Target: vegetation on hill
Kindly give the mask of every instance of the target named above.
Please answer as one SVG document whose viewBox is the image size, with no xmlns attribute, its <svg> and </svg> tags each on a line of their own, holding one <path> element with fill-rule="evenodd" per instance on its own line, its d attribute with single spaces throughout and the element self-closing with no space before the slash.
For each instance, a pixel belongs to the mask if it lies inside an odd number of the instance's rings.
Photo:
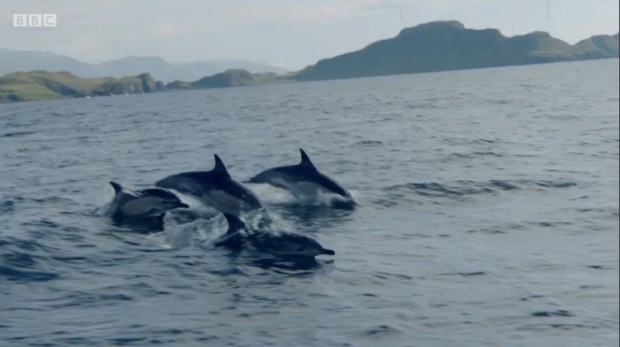
<svg viewBox="0 0 620 347">
<path fill-rule="evenodd" d="M 205 77 L 195 82 L 188 82 L 176 81 L 166 85 L 166 89 L 194 89 L 217 88 L 232 87 L 279 83 L 290 81 L 286 76 L 282 76 L 274 73 L 258 73 L 254 74 L 242 69 L 229 69 L 227 71 L 210 76 Z"/>
<path fill-rule="evenodd" d="M 0 77 L 0 102 L 13 101 L 24 101 L 70 97 L 78 97 L 112 95 L 124 94 L 145 93 L 156 91 L 162 87 L 147 73 L 135 77 L 111 78 L 94 78 L 90 79 L 80 78 L 68 72 L 31 71 L 12 73 Z"/>
</svg>

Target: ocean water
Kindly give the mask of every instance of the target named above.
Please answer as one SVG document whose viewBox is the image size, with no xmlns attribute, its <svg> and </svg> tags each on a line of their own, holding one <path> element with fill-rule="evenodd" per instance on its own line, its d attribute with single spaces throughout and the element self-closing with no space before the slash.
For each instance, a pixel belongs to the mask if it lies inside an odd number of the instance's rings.
<svg viewBox="0 0 620 347">
<path fill-rule="evenodd" d="M 619 60 L 595 61 L 280 85 L 23 103 L 0 105 L 0 346 L 617 346 L 619 325 L 619 202 Z M 191 170 L 210 170 L 215 152 L 223 158 L 234 178 L 244 180 L 269 167 L 298 163 L 300 146 L 307 151 L 318 168 L 348 188 L 360 204 L 355 210 L 336 209 L 318 204 L 298 203 L 284 191 L 260 185 L 249 186 L 263 201 L 280 227 L 314 238 L 337 253 L 334 257 L 322 256 L 311 267 L 257 262 L 213 247 L 211 242 L 225 231 L 224 219 L 194 202 L 191 210 L 168 215 L 164 232 L 144 236 L 116 226 L 98 212 L 114 195 L 107 181 L 116 180 L 130 188 L 143 188 L 170 174 Z"/>
</svg>

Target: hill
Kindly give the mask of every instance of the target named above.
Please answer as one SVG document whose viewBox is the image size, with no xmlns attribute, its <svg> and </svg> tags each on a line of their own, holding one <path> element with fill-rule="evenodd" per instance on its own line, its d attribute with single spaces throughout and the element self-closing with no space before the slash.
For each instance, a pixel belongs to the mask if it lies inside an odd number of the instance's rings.
<svg viewBox="0 0 620 347">
<path fill-rule="evenodd" d="M 519 65 L 600 58 L 618 57 L 618 35 L 612 36 L 605 35 L 597 36 L 584 40 L 573 46 L 544 32 L 537 32 L 511 37 L 505 37 L 496 29 L 486 29 L 480 30 L 468 29 L 458 21 L 441 21 L 423 24 L 415 27 L 403 29 L 396 37 L 375 42 L 360 50 L 320 61 L 296 73 L 293 78 L 299 81 L 332 79 L 454 70 Z"/>
<path fill-rule="evenodd" d="M 253 74 L 246 70 L 238 69 L 229 69 L 227 71 L 210 76 L 204 77 L 199 80 L 192 82 L 175 81 L 166 85 L 166 89 L 200 89 L 217 88 L 234 87 L 255 85 L 264 84 L 269 84 L 291 82 L 286 75 L 280 75 L 273 73 L 263 73 Z"/>
<path fill-rule="evenodd" d="M 264 73 L 268 72 L 279 73 L 284 73 L 289 71 L 276 66 L 240 60 L 226 60 L 198 61 L 183 63 L 171 63 L 160 57 L 142 57 L 130 56 L 97 64 L 87 63 L 65 56 L 43 51 L 19 51 L 0 48 L 0 75 L 15 72 L 40 70 L 53 71 L 67 71 L 77 76 L 87 78 L 93 78 L 109 76 L 119 78 L 125 76 L 135 76 L 147 70 L 155 79 L 167 82 L 178 80 L 196 80 L 202 77 L 212 75 L 230 69 L 243 69 L 253 73 Z"/>
<path fill-rule="evenodd" d="M 146 93 L 156 91 L 162 88 L 162 84 L 157 82 L 147 73 L 132 77 L 87 79 L 80 78 L 69 72 L 30 71 L 32 72 L 25 72 L 11 73 L 0 77 L 0 102 L 41 100 L 42 99 L 53 99 L 67 97 L 78 97 Z"/>
</svg>

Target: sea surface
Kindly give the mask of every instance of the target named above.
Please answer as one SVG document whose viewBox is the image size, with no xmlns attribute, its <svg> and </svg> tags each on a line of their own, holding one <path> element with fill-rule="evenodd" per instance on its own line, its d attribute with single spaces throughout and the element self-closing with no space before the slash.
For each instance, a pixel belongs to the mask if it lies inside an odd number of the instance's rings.
<svg viewBox="0 0 620 347">
<path fill-rule="evenodd" d="M 619 60 L 607 60 L 292 84 L 21 103 L 0 105 L 0 346 L 617 346 L 619 341 Z M 334 208 L 324 204 L 300 202 L 286 192 L 263 185 L 251 185 L 280 227 L 315 238 L 337 255 L 320 257 L 310 266 L 252 261 L 213 246 L 213 241 L 227 230 L 222 217 L 193 201 L 191 210 L 169 214 L 163 232 L 145 235 L 115 225 L 99 211 L 113 196 L 110 179 L 133 189 L 143 188 L 166 176 L 184 171 L 212 169 L 214 152 L 221 156 L 233 177 L 242 181 L 267 168 L 298 163 L 300 147 L 305 149 L 319 169 L 349 189 L 359 204 L 354 210 Z"/>
</svg>

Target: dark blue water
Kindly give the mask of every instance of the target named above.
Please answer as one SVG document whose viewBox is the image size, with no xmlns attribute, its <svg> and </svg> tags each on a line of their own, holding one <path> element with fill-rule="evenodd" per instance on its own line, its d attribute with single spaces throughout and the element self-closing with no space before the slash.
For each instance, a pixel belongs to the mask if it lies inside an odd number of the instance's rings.
<svg viewBox="0 0 620 347">
<path fill-rule="evenodd" d="M 618 60 L 598 61 L 310 83 L 0 105 L 0 346 L 267 346 L 614 346 L 618 344 L 619 133 Z M 349 188 L 360 205 L 353 211 L 298 204 L 285 192 L 264 186 L 252 186 L 280 226 L 313 237 L 336 252 L 335 257 L 320 257 L 316 266 L 300 267 L 260 263 L 213 248 L 212 241 L 226 230 L 222 218 L 200 218 L 209 212 L 194 204 L 194 218 L 177 212 L 167 217 L 165 233 L 139 235 L 115 226 L 96 211 L 113 197 L 110 179 L 134 188 L 146 187 L 165 176 L 178 172 L 212 168 L 212 153 L 220 154 L 234 177 L 243 180 L 269 167 L 298 163 L 298 147 L 306 149 L 319 169 Z"/>
</svg>

